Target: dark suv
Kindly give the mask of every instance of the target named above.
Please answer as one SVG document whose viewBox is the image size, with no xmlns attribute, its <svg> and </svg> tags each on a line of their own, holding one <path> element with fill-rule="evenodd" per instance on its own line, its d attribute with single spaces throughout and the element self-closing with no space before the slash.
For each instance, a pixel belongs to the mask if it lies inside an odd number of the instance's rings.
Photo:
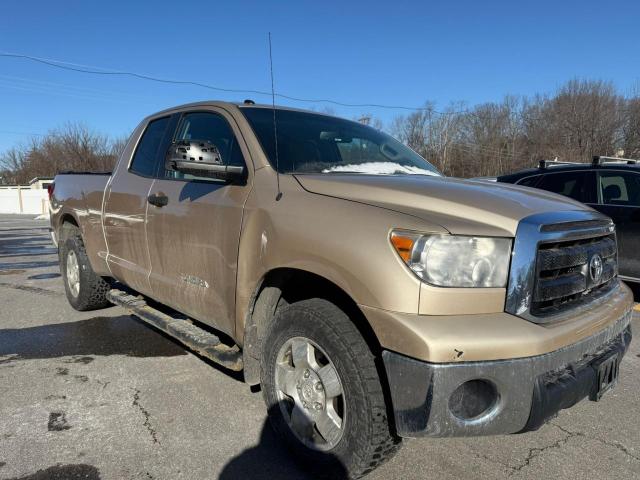
<svg viewBox="0 0 640 480">
<path fill-rule="evenodd" d="M 594 157 L 593 163 L 572 163 L 548 161 L 542 161 L 538 168 L 529 169 L 498 177 L 496 181 L 538 188 L 565 195 L 584 203 L 612 218 L 616 224 L 619 253 L 619 268 L 620 278 L 635 283 L 640 282 L 640 163 L 634 160 L 619 159 L 608 157 Z"/>
</svg>

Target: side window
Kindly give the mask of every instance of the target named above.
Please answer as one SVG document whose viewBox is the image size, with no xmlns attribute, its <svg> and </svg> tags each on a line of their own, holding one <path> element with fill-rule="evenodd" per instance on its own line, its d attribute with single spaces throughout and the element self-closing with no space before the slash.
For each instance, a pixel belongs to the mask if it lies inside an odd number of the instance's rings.
<svg viewBox="0 0 640 480">
<path fill-rule="evenodd" d="M 599 195 L 600 203 L 611 205 L 640 206 L 640 175 L 631 172 L 609 171 L 611 172 L 603 171 L 599 173 Z"/>
<path fill-rule="evenodd" d="M 217 114 L 208 112 L 195 112 L 185 114 L 180 123 L 174 141 L 200 141 L 205 140 L 216 146 L 222 160 L 223 165 L 245 166 L 245 162 L 239 146 L 234 134 L 227 121 L 221 116 Z M 217 181 L 209 177 L 201 177 L 165 169 L 164 177 L 172 179 L 198 180 Z"/>
<path fill-rule="evenodd" d="M 530 187 L 535 187 L 536 183 L 537 183 L 541 176 L 542 175 L 536 175 L 534 176 L 526 177 L 517 182 L 515 182 L 519 185 Z"/>
<path fill-rule="evenodd" d="M 151 177 L 156 175 L 159 159 L 158 151 L 171 117 L 164 117 L 150 122 L 144 132 L 138 144 L 130 167 L 130 171 L 145 176 Z"/>
<path fill-rule="evenodd" d="M 589 190 L 589 173 L 582 171 L 572 171 L 568 172 L 550 173 L 545 175 L 535 187 L 570 197 L 581 202 L 591 202 L 591 196 Z"/>
</svg>

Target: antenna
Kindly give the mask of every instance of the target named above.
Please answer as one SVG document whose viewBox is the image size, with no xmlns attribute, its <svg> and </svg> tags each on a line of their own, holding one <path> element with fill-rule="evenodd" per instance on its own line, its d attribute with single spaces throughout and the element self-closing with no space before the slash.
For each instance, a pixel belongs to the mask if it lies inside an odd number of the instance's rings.
<svg viewBox="0 0 640 480">
<path fill-rule="evenodd" d="M 274 80 L 273 69 L 272 52 L 271 31 L 268 35 L 269 43 L 269 55 L 270 63 L 271 85 L 272 100 L 273 118 L 274 139 L 275 143 L 276 176 L 277 184 L 277 190 L 276 201 L 280 200 L 282 196 L 282 193 L 280 189 L 279 174 L 279 161 L 278 148 L 277 127 L 276 116 L 275 99 Z"/>
</svg>

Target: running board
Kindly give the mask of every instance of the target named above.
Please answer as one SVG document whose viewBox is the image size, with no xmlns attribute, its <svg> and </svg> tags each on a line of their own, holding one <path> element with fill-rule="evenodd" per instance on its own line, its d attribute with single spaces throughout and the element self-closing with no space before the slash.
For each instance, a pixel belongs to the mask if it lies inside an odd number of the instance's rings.
<svg viewBox="0 0 640 480">
<path fill-rule="evenodd" d="M 117 289 L 112 289 L 105 295 L 109 301 L 124 308 L 140 319 L 163 331 L 197 353 L 231 370 L 238 371 L 243 369 L 242 353 L 237 345 L 231 347 L 221 342 L 217 336 L 195 325 L 186 319 L 172 317 L 148 305 L 142 296 L 135 296 L 127 292 Z"/>
</svg>

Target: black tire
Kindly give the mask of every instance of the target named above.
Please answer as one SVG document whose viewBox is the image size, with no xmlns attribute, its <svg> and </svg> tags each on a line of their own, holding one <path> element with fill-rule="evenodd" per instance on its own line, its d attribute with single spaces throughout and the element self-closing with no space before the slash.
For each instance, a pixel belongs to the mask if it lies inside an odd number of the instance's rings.
<svg viewBox="0 0 640 480">
<path fill-rule="evenodd" d="M 358 478 L 372 471 L 393 456 L 399 448 L 401 440 L 390 429 L 383 390 L 372 352 L 355 326 L 344 312 L 332 303 L 322 299 L 308 299 L 279 308 L 263 342 L 261 380 L 264 398 L 268 408 L 270 423 L 303 467 L 313 470 L 315 475 L 321 473 L 329 478 Z M 303 337 L 315 343 L 331 361 L 340 379 L 344 394 L 344 411 L 343 432 L 337 444 L 326 451 L 311 448 L 301 441 L 289 425 L 286 415 L 280 405 L 283 400 L 279 398 L 275 375 L 278 358 L 285 343 L 296 337 Z"/>
<path fill-rule="evenodd" d="M 111 306 L 106 298 L 106 294 L 110 288 L 109 284 L 101 277 L 94 272 L 89 262 L 83 242 L 79 231 L 75 226 L 67 229 L 68 234 L 61 243 L 59 249 L 60 267 L 67 298 L 72 307 L 79 311 L 86 311 L 104 308 Z M 67 272 L 67 260 L 70 255 L 74 255 L 77 260 L 78 267 L 79 287 L 77 294 L 74 294 L 71 289 L 69 280 L 69 272 Z"/>
</svg>

